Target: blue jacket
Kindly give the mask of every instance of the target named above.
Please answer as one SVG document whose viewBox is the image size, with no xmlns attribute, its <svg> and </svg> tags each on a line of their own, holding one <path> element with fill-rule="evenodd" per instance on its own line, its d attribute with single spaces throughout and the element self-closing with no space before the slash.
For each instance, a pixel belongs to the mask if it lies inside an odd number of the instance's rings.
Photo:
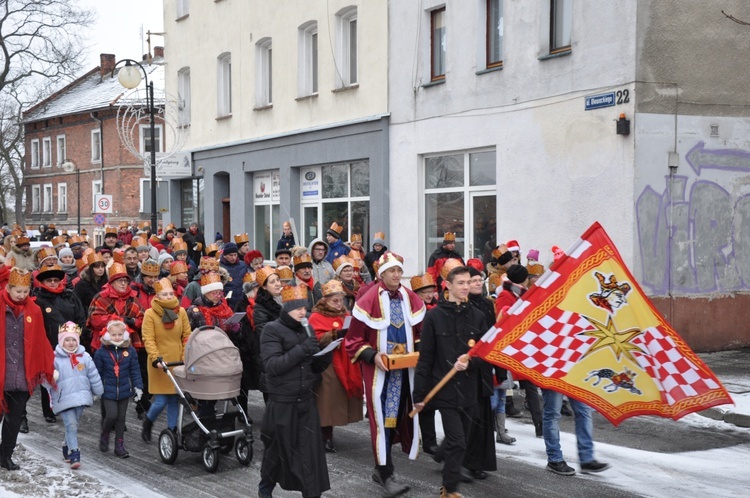
<svg viewBox="0 0 750 498">
<path fill-rule="evenodd" d="M 57 414 L 68 409 L 81 406 L 91 406 L 93 402 L 93 395 L 101 396 L 103 392 L 102 382 L 91 357 L 80 344 L 75 354 L 80 354 L 77 367 L 73 367 L 71 362 L 70 355 L 58 344 L 55 349 L 54 368 L 60 373 L 57 382 L 57 387 L 51 391 L 50 395 L 53 412 Z"/>
<path fill-rule="evenodd" d="M 325 257 L 328 262 L 332 264 L 334 260 L 342 256 L 348 255 L 350 251 L 350 247 L 346 245 L 339 238 L 336 241 L 329 245 L 329 250 Z"/>
<path fill-rule="evenodd" d="M 97 350 L 94 356 L 94 362 L 103 383 L 103 390 L 102 399 L 115 400 L 127 399 L 135 395 L 134 388 L 144 389 L 136 351 L 128 339 L 120 346 L 115 346 L 108 341 L 102 339 L 102 347 Z M 119 365 L 119 375 L 115 375 L 115 364 Z"/>
<path fill-rule="evenodd" d="M 242 291 L 243 277 L 248 271 L 247 267 L 243 261 L 239 260 L 234 264 L 229 264 L 222 255 L 220 262 L 221 267 L 227 270 L 231 279 L 231 280 L 224 285 L 224 291 L 225 295 L 232 291 L 232 296 L 227 298 L 227 301 L 231 309 L 244 295 Z"/>
</svg>

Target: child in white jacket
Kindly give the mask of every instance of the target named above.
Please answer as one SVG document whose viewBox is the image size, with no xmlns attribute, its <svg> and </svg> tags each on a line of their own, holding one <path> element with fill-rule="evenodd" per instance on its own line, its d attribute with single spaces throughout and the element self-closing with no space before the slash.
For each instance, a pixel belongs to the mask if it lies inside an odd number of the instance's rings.
<svg viewBox="0 0 750 498">
<path fill-rule="evenodd" d="M 60 326 L 58 336 L 58 344 L 55 350 L 54 375 L 57 382 L 57 388 L 52 390 L 50 397 L 54 413 L 62 417 L 65 427 L 65 440 L 62 450 L 65 461 L 70 463 L 70 469 L 76 469 L 80 467 L 80 451 L 78 447 L 77 433 L 79 420 L 84 408 L 93 404 L 93 396 L 101 396 L 103 392 L 103 387 L 99 374 L 91 357 L 80 344 L 80 338 L 81 328 L 76 324 L 70 321 Z"/>
</svg>

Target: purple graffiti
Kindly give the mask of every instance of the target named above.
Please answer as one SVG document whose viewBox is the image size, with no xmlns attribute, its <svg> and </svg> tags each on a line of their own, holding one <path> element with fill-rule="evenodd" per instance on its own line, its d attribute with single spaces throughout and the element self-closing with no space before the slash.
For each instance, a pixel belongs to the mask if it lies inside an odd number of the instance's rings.
<svg viewBox="0 0 750 498">
<path fill-rule="evenodd" d="M 698 176 L 700 176 L 701 170 L 705 168 L 728 170 L 739 170 L 750 171 L 750 152 L 734 149 L 706 149 L 704 141 L 699 141 L 685 156 L 687 162 Z"/>
</svg>

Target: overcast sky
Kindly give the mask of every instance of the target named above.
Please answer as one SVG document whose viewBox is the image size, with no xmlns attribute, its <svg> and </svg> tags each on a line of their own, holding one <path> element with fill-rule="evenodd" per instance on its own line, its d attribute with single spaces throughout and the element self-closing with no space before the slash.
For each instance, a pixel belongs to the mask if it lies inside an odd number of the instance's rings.
<svg viewBox="0 0 750 498">
<path fill-rule="evenodd" d="M 89 42 L 83 72 L 86 72 L 99 65 L 101 53 L 114 53 L 118 59 L 129 58 L 139 60 L 147 50 L 145 41 L 146 31 L 163 32 L 163 19 L 162 0 L 128 0 L 124 1 L 104 0 L 78 0 L 80 5 L 95 11 L 96 21 L 88 33 Z M 151 36 L 152 46 L 164 46 L 164 39 L 160 36 Z M 144 34 L 142 42 L 141 33 L 141 27 Z"/>
</svg>

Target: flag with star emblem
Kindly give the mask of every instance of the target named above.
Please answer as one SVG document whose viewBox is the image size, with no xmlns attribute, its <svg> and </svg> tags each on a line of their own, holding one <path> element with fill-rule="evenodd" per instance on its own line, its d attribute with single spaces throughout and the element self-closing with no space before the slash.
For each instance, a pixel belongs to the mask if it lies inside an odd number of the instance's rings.
<svg viewBox="0 0 750 498">
<path fill-rule="evenodd" d="M 527 378 L 540 387 L 560 392 L 587 404 L 598 411 L 616 425 L 626 418 L 638 415 L 656 415 L 677 420 L 687 414 L 721 404 L 731 404 L 732 400 L 714 374 L 655 309 L 623 262 L 618 251 L 602 227 L 596 222 L 504 315 L 471 350 L 470 354 L 508 369 L 520 378 Z"/>
</svg>

